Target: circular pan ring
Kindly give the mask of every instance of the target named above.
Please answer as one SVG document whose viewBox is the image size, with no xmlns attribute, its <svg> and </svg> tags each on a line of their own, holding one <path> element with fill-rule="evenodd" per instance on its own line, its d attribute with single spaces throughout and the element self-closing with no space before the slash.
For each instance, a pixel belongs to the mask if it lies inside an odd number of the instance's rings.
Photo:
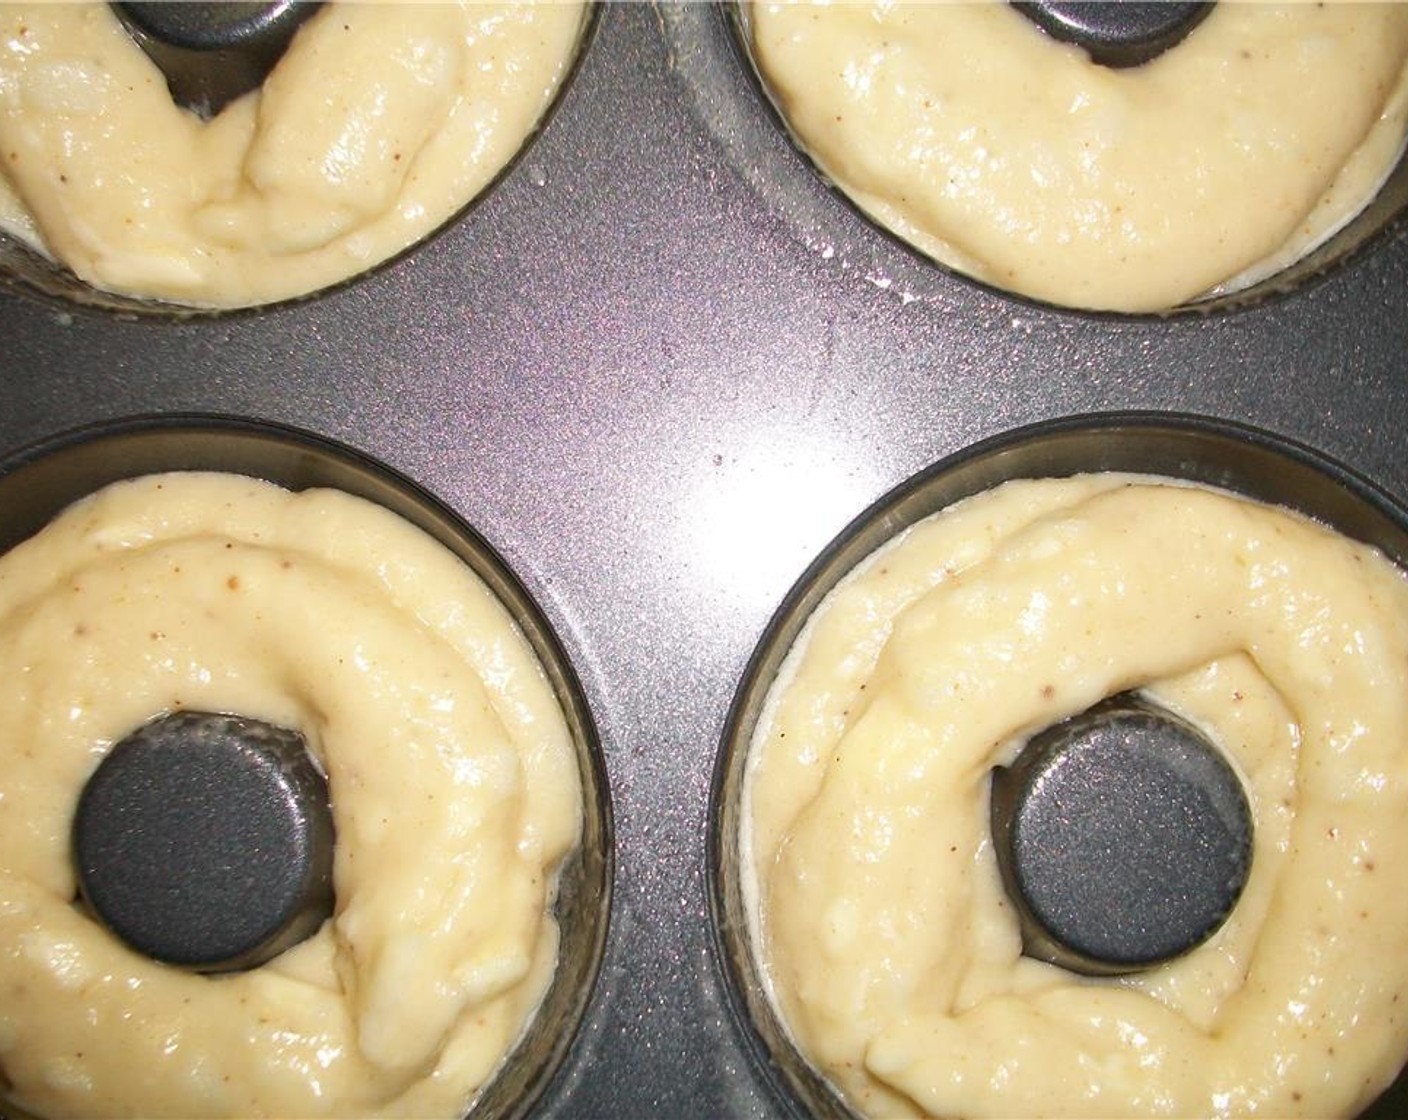
<svg viewBox="0 0 1408 1120">
<path fill-rule="evenodd" d="M 788 1115 L 826 1120 L 860 1120 L 857 1114 L 799 1052 L 767 995 L 764 976 L 753 951 L 740 870 L 743 783 L 750 744 L 774 678 L 806 621 L 842 578 L 880 546 L 905 529 L 959 501 L 1014 479 L 1067 476 L 1089 472 L 1125 472 L 1162 475 L 1218 488 L 1301 512 L 1351 538 L 1376 547 L 1402 568 L 1408 569 L 1408 509 L 1374 483 L 1310 447 L 1244 424 L 1188 413 L 1133 411 L 1073 416 L 1030 425 L 990 438 L 939 461 L 892 489 L 841 531 L 794 584 L 767 625 L 742 675 L 725 723 L 710 792 L 707 874 L 713 943 L 737 1030 L 762 1076 Z M 1408 1114 L 1407 1068 L 1357 1120 L 1395 1120 Z"/>
<path fill-rule="evenodd" d="M 357 449 L 301 429 L 261 420 L 226 415 L 183 413 L 132 417 L 74 429 L 20 449 L 0 460 L 0 507 L 7 514 L 0 528 L 0 554 L 32 536 L 68 505 L 110 483 L 164 471 L 201 470 L 248 475 L 294 490 L 325 487 L 340 490 L 387 508 L 432 537 L 466 564 L 504 604 L 536 655 L 561 706 L 574 745 L 583 806 L 582 839 L 562 864 L 554 910 L 562 930 L 557 965 L 545 997 L 511 1050 L 471 1104 L 469 1117 L 520 1118 L 530 1115 L 575 1041 L 600 971 L 609 924 L 614 874 L 613 814 L 599 739 L 583 688 L 545 614 L 496 550 L 456 513 L 414 481 Z"/>
<path fill-rule="evenodd" d="M 762 104 L 772 125 L 785 137 L 797 162 L 797 171 L 806 172 L 811 185 L 789 178 L 799 192 L 817 188 L 838 201 L 857 221 L 872 230 L 907 259 L 935 274 L 1025 306 L 1096 319 L 1159 321 L 1179 317 L 1198 317 L 1245 311 L 1303 293 L 1360 261 L 1365 255 L 1393 243 L 1408 230 L 1408 143 L 1374 197 L 1350 221 L 1299 260 L 1243 289 L 1195 300 L 1155 312 L 1125 312 L 1083 308 L 1047 302 L 1002 288 L 940 262 L 866 214 L 815 161 L 793 128 L 757 63 L 752 50 L 747 0 L 730 0 L 718 6 L 745 82 Z"/>
<path fill-rule="evenodd" d="M 548 105 L 509 160 L 475 194 L 420 237 L 363 270 L 311 292 L 258 304 L 228 308 L 180 304 L 107 291 L 85 282 L 69 269 L 0 229 L 0 293 L 7 292 L 64 310 L 82 308 L 121 316 L 177 320 L 224 318 L 252 315 L 321 298 L 374 277 L 436 241 L 469 218 L 526 159 L 563 104 L 582 67 L 597 30 L 601 8 L 600 0 L 588 0 L 586 13 L 579 32 L 574 55 Z"/>
</svg>

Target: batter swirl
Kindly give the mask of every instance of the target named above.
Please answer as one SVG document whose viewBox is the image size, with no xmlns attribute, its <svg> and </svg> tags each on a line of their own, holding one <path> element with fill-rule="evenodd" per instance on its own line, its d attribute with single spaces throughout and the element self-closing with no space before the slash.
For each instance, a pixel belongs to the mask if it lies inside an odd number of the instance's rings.
<svg viewBox="0 0 1408 1120">
<path fill-rule="evenodd" d="M 559 935 L 551 911 L 558 865 L 580 835 L 582 806 L 571 740 L 550 684 L 502 605 L 455 555 L 381 507 L 335 491 L 287 492 L 243 476 L 184 474 L 120 483 L 78 504 L 0 560 L 0 1054 L 0 1089 L 41 1116 L 459 1116 L 523 1030 L 552 976 Z M 69 836 L 78 793 L 110 744 L 158 712 L 182 708 L 228 711 L 301 730 L 328 777 L 334 820 L 336 913 L 313 938 L 259 969 L 219 978 L 185 973 L 139 957 L 75 907 Z"/>
<path fill-rule="evenodd" d="M 1165 310 L 1224 286 L 1243 286 L 1294 261 L 1353 217 L 1376 192 L 1402 149 L 1408 122 L 1408 8 L 1400 4 L 1219 3 L 1184 41 L 1145 65 L 1117 71 L 1094 63 L 1084 51 L 1050 38 L 1007 3 L 756 3 L 748 5 L 754 56 L 790 127 L 820 167 L 862 210 L 928 255 L 994 285 L 1061 305 L 1129 311 Z"/>
<path fill-rule="evenodd" d="M 99 288 L 192 305 L 245 306 L 303 295 L 370 268 L 431 232 L 482 190 L 513 157 L 539 122 L 572 62 L 584 24 L 584 6 L 577 2 L 401 4 L 330 3 L 304 25 L 263 85 L 206 122 L 174 102 L 163 77 L 105 3 L 0 4 L 0 226 L 16 232 Z"/>
<path fill-rule="evenodd" d="M 1379 554 L 1297 516 L 1217 492 L 1155 480 L 1110 475 L 1008 484 L 923 522 L 870 558 L 825 599 L 787 659 L 754 738 L 745 788 L 744 847 L 755 939 L 774 1000 L 803 1052 L 868 1115 L 1101 1117 L 1353 1115 L 1389 1083 L 1408 1053 L 1408 966 L 1399 950 L 1408 908 L 1400 877 L 1408 855 L 1408 579 Z M 1248 789 L 1256 829 L 1250 881 L 1230 920 L 1211 940 L 1175 962 L 1122 980 L 1093 980 L 1023 957 L 1017 920 L 1003 893 L 988 831 L 987 785 L 992 767 L 1009 763 L 1029 734 L 1128 688 L 1143 688 L 1206 729 L 1227 754 Z"/>
</svg>

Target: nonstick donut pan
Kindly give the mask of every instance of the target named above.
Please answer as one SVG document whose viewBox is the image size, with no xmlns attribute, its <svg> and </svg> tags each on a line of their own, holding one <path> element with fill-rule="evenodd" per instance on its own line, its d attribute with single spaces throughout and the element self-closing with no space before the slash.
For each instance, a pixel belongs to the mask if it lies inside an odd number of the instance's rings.
<svg viewBox="0 0 1408 1120">
<path fill-rule="evenodd" d="M 420 485 L 481 534 L 536 602 L 580 681 L 600 742 L 614 821 L 614 882 L 605 959 L 574 1043 L 535 1110 L 540 1117 L 780 1117 L 804 1114 L 740 1013 L 711 923 L 709 845 L 711 792 L 730 707 L 757 644 L 796 580 L 851 521 L 907 478 L 981 441 L 1041 421 L 1123 411 L 1192 414 L 1270 432 L 1333 459 L 1398 503 L 1408 500 L 1408 228 L 1399 220 L 1293 290 L 1201 311 L 1135 317 L 1056 310 L 999 293 L 936 268 L 867 223 L 793 148 L 736 47 L 729 11 L 711 4 L 613 3 L 600 6 L 578 69 L 545 128 L 488 194 L 432 239 L 361 279 L 303 302 L 194 318 L 88 306 L 12 276 L 0 288 L 0 458 L 79 427 L 119 418 L 196 413 L 275 421 L 351 446 Z M 1399 1097 L 1373 1115 L 1403 1115 Z"/>
</svg>

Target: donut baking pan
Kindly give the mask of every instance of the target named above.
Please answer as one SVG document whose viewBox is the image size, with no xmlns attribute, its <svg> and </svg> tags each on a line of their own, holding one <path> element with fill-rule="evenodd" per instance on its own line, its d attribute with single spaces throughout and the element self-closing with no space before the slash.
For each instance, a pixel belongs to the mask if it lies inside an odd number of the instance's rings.
<svg viewBox="0 0 1408 1120">
<path fill-rule="evenodd" d="M 431 494 L 489 541 L 559 641 L 597 729 L 614 819 L 614 863 L 606 949 L 578 1031 L 532 1112 L 539 1117 L 805 1116 L 805 1105 L 756 1034 L 712 930 L 709 846 L 715 768 L 733 698 L 775 611 L 829 541 L 899 483 L 985 440 L 1036 423 L 1111 412 L 1187 413 L 1278 435 L 1331 458 L 1399 502 L 1408 494 L 1402 418 L 1408 414 L 1408 234 L 1389 221 L 1344 262 L 1265 300 L 1170 317 L 1080 314 L 1013 299 L 938 269 L 876 230 L 824 184 L 781 130 L 737 49 L 727 9 L 703 3 L 602 4 L 577 72 L 535 143 L 486 196 L 441 233 L 371 274 L 309 300 L 257 311 L 182 320 L 103 309 L 13 280 L 0 294 L 0 455 L 116 418 L 216 414 L 260 418 L 358 449 Z M 4 496 L 6 517 L 36 518 L 44 500 Z M 133 448 L 114 445 L 102 468 L 128 474 Z M 1377 1108 L 1380 1120 L 1404 1114 L 1402 1094 Z"/>
</svg>

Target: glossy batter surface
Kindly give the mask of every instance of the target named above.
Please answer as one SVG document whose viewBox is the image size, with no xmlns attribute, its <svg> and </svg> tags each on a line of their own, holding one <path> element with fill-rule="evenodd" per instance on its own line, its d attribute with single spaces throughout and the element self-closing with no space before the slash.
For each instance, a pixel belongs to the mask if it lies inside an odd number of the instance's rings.
<svg viewBox="0 0 1408 1120">
<path fill-rule="evenodd" d="M 0 225 L 35 245 L 99 288 L 179 303 L 225 307 L 259 304 L 306 294 L 358 274 L 421 239 L 476 196 L 513 157 L 539 122 L 575 56 L 584 20 L 584 4 L 567 2 L 489 4 L 465 1 L 427 4 L 329 3 L 302 28 L 263 86 L 207 121 L 175 104 L 159 70 L 131 39 L 106 3 L 0 4 Z"/>
<path fill-rule="evenodd" d="M 1408 5 L 1361 3 L 1220 3 L 1183 42 L 1146 65 L 1119 71 L 1094 64 L 1085 52 L 1049 37 L 1006 2 L 749 4 L 753 56 L 793 131 L 824 172 L 876 220 L 936 259 L 992 284 L 1055 304 L 1141 312 L 1176 306 L 1224 285 L 1249 283 L 1305 253 L 1359 211 L 1397 159 L 1408 123 Z"/>
<path fill-rule="evenodd" d="M 789 655 L 755 732 L 745 781 L 744 876 L 755 947 L 774 1002 L 803 1053 L 866 1115 L 955 1117 L 1352 1116 L 1389 1083 L 1408 1054 L 1408 964 L 1400 949 L 1408 908 L 1408 578 L 1379 554 L 1297 516 L 1208 490 L 1132 476 L 1099 475 L 1003 485 L 918 524 L 865 561 L 822 602 Z M 1209 941 L 1173 963 L 1121 980 L 1089 980 L 1022 956 L 1018 921 L 1005 898 L 987 826 L 990 770 L 1010 762 L 1031 733 L 1129 688 L 1141 688 L 1207 730 L 1243 779 L 1253 812 L 1254 848 L 1249 883 L 1230 919 Z"/>
<path fill-rule="evenodd" d="M 583 812 L 575 759 L 561 710 L 536 658 L 498 600 L 454 555 L 383 508 L 332 490 L 292 493 L 237 475 L 181 474 L 119 483 L 70 508 L 41 533 L 0 558 L 0 1096 L 42 1116 L 196 1117 L 458 1116 L 494 1071 L 540 1001 L 554 968 L 559 933 L 550 911 L 559 863 L 578 840 Z M 157 713 L 182 708 L 233 712 L 301 730 L 328 777 L 335 825 L 335 914 L 313 938 L 259 969 L 217 978 L 185 973 L 132 954 L 77 908 L 68 836 L 81 787 L 112 743 Z"/>
</svg>

